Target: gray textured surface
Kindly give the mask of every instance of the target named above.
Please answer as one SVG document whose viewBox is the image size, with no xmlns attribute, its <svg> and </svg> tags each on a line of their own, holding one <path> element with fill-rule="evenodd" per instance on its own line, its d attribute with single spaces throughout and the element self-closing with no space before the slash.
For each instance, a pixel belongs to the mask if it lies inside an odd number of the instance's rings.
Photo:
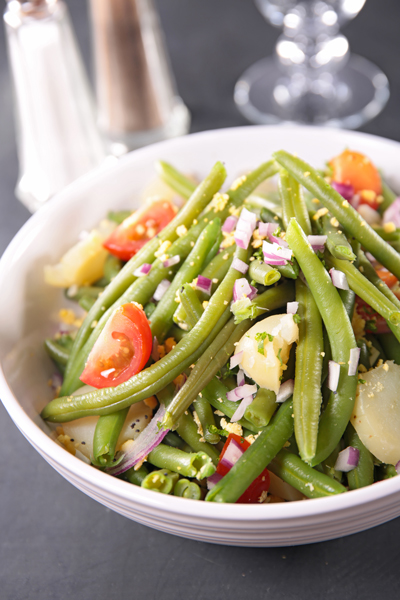
<svg viewBox="0 0 400 600">
<path fill-rule="evenodd" d="M 0 600 L 94 599 L 133 598 L 174 600 L 215 598 L 232 600 L 250 597 L 279 599 L 324 598 L 359 599 L 398 599 L 398 578 L 400 519 L 364 533 L 331 542 L 305 547 L 274 549 L 247 549 L 213 546 L 172 537 L 129 521 L 111 512 L 79 492 L 52 470 L 24 439 L 0 405 L 0 435 L 2 454 L 0 467 Z M 158 4 L 179 89 L 193 116 L 193 131 L 245 124 L 233 105 L 232 90 L 236 79 L 249 64 L 272 51 L 277 32 L 264 23 L 250 0 L 204 0 L 198 2 L 179 0 L 159 0 Z M 399 108 L 400 76 L 398 71 L 400 6 L 397 0 L 369 0 L 358 18 L 346 28 L 353 50 L 373 60 L 385 70 L 391 82 L 392 97 L 384 113 L 365 127 L 365 131 L 400 140 Z M 29 214 L 14 198 L 13 191 L 18 171 L 11 114 L 12 102 L 4 46 L 4 35 L 0 31 L 0 207 L 0 254 Z M 87 19 L 83 0 L 68 0 L 78 38 L 86 59 L 89 55 Z"/>
</svg>

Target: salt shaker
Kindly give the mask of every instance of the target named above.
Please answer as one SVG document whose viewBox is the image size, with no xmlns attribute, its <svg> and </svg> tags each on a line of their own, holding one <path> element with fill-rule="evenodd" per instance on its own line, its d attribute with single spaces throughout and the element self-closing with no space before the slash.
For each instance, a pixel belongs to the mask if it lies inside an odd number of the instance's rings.
<svg viewBox="0 0 400 600">
<path fill-rule="evenodd" d="M 162 37 L 161 27 L 152 0 L 90 0 L 99 128 L 108 141 L 111 152 L 117 155 L 138 147 L 164 139 L 187 133 L 190 119 L 188 110 L 178 95 Z"/>
<path fill-rule="evenodd" d="M 20 201 L 32 211 L 36 210 L 54 194 L 75 179 L 101 163 L 105 158 L 105 149 L 97 128 L 94 104 L 72 29 L 66 5 L 62 0 L 33 0 L 29 2 L 9 0 L 4 15 L 11 71 L 14 89 L 20 171 L 16 194 Z"/>
</svg>

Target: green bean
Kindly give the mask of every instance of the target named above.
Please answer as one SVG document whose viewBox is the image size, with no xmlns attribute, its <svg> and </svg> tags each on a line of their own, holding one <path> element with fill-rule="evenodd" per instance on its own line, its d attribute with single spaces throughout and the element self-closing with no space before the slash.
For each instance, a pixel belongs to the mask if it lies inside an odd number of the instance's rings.
<svg viewBox="0 0 400 600">
<path fill-rule="evenodd" d="M 218 463 L 219 453 L 215 447 L 207 442 L 203 441 L 205 439 L 198 433 L 198 428 L 190 412 L 184 413 L 180 418 L 176 431 L 179 435 L 194 452 L 206 452 L 216 466 Z M 161 390 L 157 394 L 158 399 L 168 408 L 174 397 L 174 387 L 170 384 Z"/>
<path fill-rule="evenodd" d="M 186 314 L 186 318 L 185 322 L 188 323 L 189 327 L 193 328 L 201 317 L 204 311 L 204 309 L 195 291 L 190 284 L 185 284 L 179 293 L 179 297 L 183 308 Z"/>
<path fill-rule="evenodd" d="M 214 242 L 210 249 L 210 250 L 204 261 L 204 265 L 206 265 L 210 263 L 215 257 L 219 252 L 221 244 L 223 240 L 223 235 L 221 229 L 222 228 L 219 228 L 214 240 Z"/>
<path fill-rule="evenodd" d="M 395 201 L 397 196 L 396 195 L 391 189 L 387 183 L 382 179 L 381 178 L 382 184 L 382 191 L 383 201 L 380 205 L 378 209 L 381 214 Z"/>
<path fill-rule="evenodd" d="M 358 267 L 360 271 L 371 283 L 375 285 L 384 296 L 393 304 L 400 310 L 400 301 L 397 297 L 381 278 L 379 276 L 363 252 L 359 250 L 358 255 L 359 263 Z"/>
<path fill-rule="evenodd" d="M 49 338 L 44 341 L 45 350 L 48 354 L 56 364 L 59 369 L 63 372 L 67 363 L 69 355 L 69 351 L 67 350 L 59 344 L 54 340 Z"/>
<path fill-rule="evenodd" d="M 102 416 L 98 419 L 94 433 L 93 444 L 93 454 L 92 463 L 100 467 L 112 467 L 117 442 L 122 428 L 126 419 L 129 407 L 112 414 Z"/>
<path fill-rule="evenodd" d="M 186 199 L 188 199 L 194 191 L 196 187 L 196 184 L 168 163 L 160 160 L 156 162 L 156 171 L 160 178 L 171 188 L 181 196 Z"/>
<path fill-rule="evenodd" d="M 346 488 L 334 479 L 314 469 L 310 466 L 302 461 L 301 458 L 292 453 L 282 449 L 269 465 L 269 470 L 309 498 L 316 498 L 334 495 L 346 492 Z"/>
<path fill-rule="evenodd" d="M 368 347 L 365 339 L 361 338 L 357 341 L 357 345 L 360 349 L 361 350 L 360 355 L 359 364 L 363 365 L 368 371 L 370 368 L 370 356 Z M 395 339 L 394 335 L 393 338 Z M 392 335 L 394 334 L 389 334 Z M 396 341 L 398 344 L 397 340 Z"/>
<path fill-rule="evenodd" d="M 81 296 L 78 302 L 81 307 L 82 308 L 88 313 L 96 301 L 96 299 L 90 296 Z"/>
<path fill-rule="evenodd" d="M 278 151 L 273 155 L 277 162 L 289 171 L 297 180 L 302 185 L 321 201 L 342 225 L 346 232 L 357 239 L 368 251 L 397 277 L 400 279 L 400 255 L 385 242 L 366 222 L 356 210 L 337 192 L 308 164 L 284 151 Z"/>
<path fill-rule="evenodd" d="M 321 233 L 327 236 L 326 245 L 329 251 L 335 258 L 352 261 L 356 260 L 356 257 L 351 246 L 346 237 L 340 229 L 332 223 L 334 223 L 332 216 L 328 214 L 329 215 L 323 215 L 320 219 Z"/>
<path fill-rule="evenodd" d="M 120 224 L 133 213 L 129 210 L 121 210 L 119 211 L 109 211 L 107 215 L 107 219 L 114 222 L 118 224 Z"/>
<path fill-rule="evenodd" d="M 220 436 L 216 433 L 212 433 L 209 429 L 209 427 L 216 427 L 214 415 L 211 406 L 204 396 L 203 399 L 201 391 L 194 402 L 194 407 L 197 416 L 200 422 L 203 432 L 203 436 L 206 441 L 212 444 L 217 444 L 220 440 Z"/>
<path fill-rule="evenodd" d="M 279 405 L 276 402 L 276 395 L 273 391 L 261 388 L 260 387 L 253 401 L 245 410 L 244 417 L 246 419 L 258 429 L 262 429 L 263 427 L 267 426 L 276 410 Z"/>
<path fill-rule="evenodd" d="M 141 486 L 142 482 L 148 474 L 148 469 L 146 466 L 142 465 L 139 469 L 135 470 L 135 467 L 133 467 L 123 473 L 122 477 L 134 485 Z"/>
<path fill-rule="evenodd" d="M 152 314 L 156 308 L 156 304 L 153 302 L 148 302 L 144 307 L 144 311 L 148 320 L 150 320 L 150 318 Z"/>
<path fill-rule="evenodd" d="M 195 500 L 201 500 L 201 490 L 198 484 L 187 479 L 180 479 L 176 484 L 173 491 L 174 495 L 177 496 Z"/>
<path fill-rule="evenodd" d="M 214 408 L 230 418 L 231 418 L 236 411 L 238 406 L 235 402 L 226 399 L 226 395 L 229 390 L 223 383 L 216 378 L 213 378 L 202 391 L 203 395 Z M 238 424 L 254 433 L 259 432 L 259 427 L 249 422 L 246 418 L 243 418 L 238 421 Z"/>
<path fill-rule="evenodd" d="M 141 486 L 145 489 L 149 489 L 153 491 L 165 494 L 170 494 L 172 491 L 179 477 L 179 475 L 167 469 L 162 469 L 157 471 L 153 471 L 146 476 L 142 481 Z"/>
<path fill-rule="evenodd" d="M 323 462 L 319 464 L 316 468 L 321 468 L 322 472 L 323 472 L 330 477 L 342 483 L 343 475 L 342 471 L 336 471 L 335 467 L 338 455 L 341 449 L 341 444 L 339 443 L 330 455 Z"/>
<path fill-rule="evenodd" d="M 92 330 L 92 324 L 100 319 L 102 315 L 127 289 L 136 278 L 134 274 L 136 269 L 146 262 L 154 262 L 154 252 L 158 250 L 160 243 L 167 240 L 174 241 L 177 237 L 176 228 L 181 225 L 189 226 L 205 207 L 220 188 L 226 177 L 226 170 L 222 163 L 216 163 L 208 177 L 196 189 L 189 200 L 172 221 L 155 237 L 151 240 L 125 265 L 96 302 L 89 312 L 77 334 L 67 367 L 62 394 L 68 389 L 69 380 L 68 376 L 73 367 L 79 352 L 87 340 Z"/>
<path fill-rule="evenodd" d="M 315 457 L 317 443 L 319 418 L 322 400 L 321 387 L 323 342 L 322 321 L 318 308 L 311 292 L 301 280 L 296 279 L 296 299 L 299 304 L 298 313 L 301 318 L 299 325 L 299 339 L 296 351 L 296 361 L 293 398 L 294 426 L 296 440 L 301 458 L 308 463 Z"/>
<path fill-rule="evenodd" d="M 275 267 L 281 275 L 287 278 L 292 279 L 297 279 L 297 278 L 299 274 L 299 267 L 298 263 L 295 258 L 290 261 L 288 261 L 286 265 L 282 266 L 277 266 Z"/>
<path fill-rule="evenodd" d="M 392 360 L 398 365 L 400 365 L 400 344 L 392 332 L 378 335 L 378 339 L 383 349 L 384 354 L 388 360 Z"/>
<path fill-rule="evenodd" d="M 74 290 L 71 287 L 65 290 L 65 294 L 66 298 L 79 302 L 82 297 L 89 297 L 95 300 L 97 299 L 100 293 L 104 291 L 104 287 L 96 285 L 98 286 L 82 286 L 78 287 L 74 293 L 70 293 Z"/>
<path fill-rule="evenodd" d="M 265 263 L 260 260 L 256 259 L 250 263 L 249 270 L 249 275 L 251 279 L 262 285 L 269 286 L 277 282 L 281 278 L 281 274 L 278 270 L 271 266 Z"/>
<path fill-rule="evenodd" d="M 163 443 L 170 446 L 178 448 L 185 451 L 185 448 L 187 448 L 187 444 L 180 437 L 176 432 L 169 431 L 166 435 L 163 440 Z"/>
<path fill-rule="evenodd" d="M 338 292 L 332 283 L 331 279 L 319 259 L 311 248 L 306 237 L 296 221 L 292 218 L 286 233 L 286 239 L 295 255 L 304 274 L 323 320 L 329 337 L 333 360 L 340 364 L 340 376 L 336 394 L 332 393 L 320 420 L 316 454 L 311 463 L 313 467 L 328 457 L 338 443 L 344 432 L 351 415 L 354 405 L 357 382 L 356 376 L 348 376 L 348 363 L 351 349 L 355 348 L 356 344 L 352 327 Z M 341 261 L 347 265 L 352 264 L 345 261 Z"/>
<path fill-rule="evenodd" d="M 324 353 L 321 380 L 321 384 L 325 381 L 328 375 L 329 369 L 329 361 L 332 360 L 332 356 L 331 349 L 327 332 L 324 327 L 323 333 Z"/>
<path fill-rule="evenodd" d="M 292 398 L 288 398 L 281 406 L 270 422 L 261 432 L 250 447 L 246 450 L 230 470 L 208 493 L 205 501 L 223 502 L 235 503 L 250 485 L 262 472 L 276 455 L 293 433 L 293 420 L 292 413 L 293 409 Z"/>
<path fill-rule="evenodd" d="M 204 452 L 199 452 L 190 454 L 176 448 L 160 443 L 148 454 L 147 461 L 157 467 L 170 470 L 186 477 L 195 477 L 200 480 L 215 473 L 215 468 L 209 455 Z"/>
<path fill-rule="evenodd" d="M 108 255 L 106 259 L 104 266 L 104 275 L 103 277 L 106 283 L 106 285 L 112 281 L 116 277 L 120 271 L 122 267 L 122 261 L 117 257 L 112 255 Z"/>
<path fill-rule="evenodd" d="M 283 221 L 286 229 L 291 218 L 295 217 L 299 223 L 306 235 L 311 235 L 311 225 L 306 204 L 302 196 L 301 188 L 295 178 L 288 173 L 285 169 L 280 169 L 279 188 L 283 211 Z"/>
<path fill-rule="evenodd" d="M 394 465 L 384 464 L 383 464 L 378 467 L 378 472 L 379 478 L 380 480 L 384 480 L 389 479 L 398 475 L 398 474 Z"/>
<path fill-rule="evenodd" d="M 151 325 L 152 335 L 156 337 L 160 343 L 163 341 L 168 331 L 172 324 L 172 317 L 176 309 L 176 295 L 178 291 L 184 284 L 192 281 L 199 273 L 206 256 L 210 249 L 221 226 L 221 222 L 219 218 L 214 218 L 203 231 L 183 264 L 175 276 L 171 284 L 158 304 L 151 317 Z"/>
<path fill-rule="evenodd" d="M 388 242 L 398 242 L 400 237 L 400 229 L 398 229 L 398 228 L 393 231 L 386 231 L 384 227 L 382 227 L 375 225 L 373 228 L 379 236 L 383 239 Z"/>
<path fill-rule="evenodd" d="M 389 326 L 398 339 L 400 340 L 400 310 L 391 301 L 352 264 L 347 261 L 343 261 L 330 257 L 326 257 L 327 264 L 345 273 L 349 286 L 353 292 L 361 298 L 377 312 L 387 321 Z"/>
<path fill-rule="evenodd" d="M 374 482 L 374 464 L 373 457 L 369 450 L 364 446 L 351 423 L 349 423 L 345 433 L 345 442 L 347 446 L 351 446 L 359 450 L 359 459 L 357 467 L 347 473 L 347 478 L 350 491 L 351 490 L 358 489 L 370 485 Z"/>
</svg>

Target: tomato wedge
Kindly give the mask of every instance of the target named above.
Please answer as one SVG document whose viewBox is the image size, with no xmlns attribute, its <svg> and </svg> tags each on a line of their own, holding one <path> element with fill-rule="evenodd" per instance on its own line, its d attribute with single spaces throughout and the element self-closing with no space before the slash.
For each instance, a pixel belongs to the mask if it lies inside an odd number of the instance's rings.
<svg viewBox="0 0 400 600">
<path fill-rule="evenodd" d="M 138 304 L 129 303 L 121 306 L 113 313 L 90 352 L 85 368 L 80 378 L 85 383 L 97 388 L 114 387 L 124 382 L 143 369 L 149 359 L 152 348 L 152 336 L 148 320 L 143 310 Z"/>
<path fill-rule="evenodd" d="M 351 184 L 355 192 L 368 191 L 372 191 L 377 195 L 381 194 L 382 188 L 380 175 L 377 169 L 371 161 L 364 154 L 346 149 L 342 154 L 332 159 L 329 164 L 333 170 L 332 179 L 338 183 Z M 372 200 L 368 201 L 364 201 L 373 207 L 371 208 L 377 208 L 378 204 Z"/>
<path fill-rule="evenodd" d="M 230 434 L 221 452 L 218 465 L 217 466 L 217 473 L 224 476 L 250 445 L 250 443 L 242 437 L 235 434 Z M 270 483 L 270 478 L 268 470 L 266 468 L 251 484 L 238 500 L 235 503 L 259 503 L 263 493 L 268 491 Z"/>
<path fill-rule="evenodd" d="M 358 314 L 361 318 L 365 320 L 365 332 L 369 333 L 378 334 L 389 333 L 390 329 L 387 324 L 384 318 L 380 315 L 371 307 L 363 300 L 360 297 L 356 296 L 356 309 Z"/>
<path fill-rule="evenodd" d="M 380 268 L 382 269 L 376 269 L 376 273 L 385 284 L 390 288 L 392 288 L 398 281 L 398 280 L 395 275 L 394 276 L 391 272 L 384 268 Z"/>
<path fill-rule="evenodd" d="M 113 232 L 103 244 L 108 251 L 126 262 L 133 256 L 151 239 L 156 235 L 175 217 L 177 210 L 174 204 L 168 200 L 156 200 L 142 209 L 135 212 L 124 220 Z"/>
</svg>

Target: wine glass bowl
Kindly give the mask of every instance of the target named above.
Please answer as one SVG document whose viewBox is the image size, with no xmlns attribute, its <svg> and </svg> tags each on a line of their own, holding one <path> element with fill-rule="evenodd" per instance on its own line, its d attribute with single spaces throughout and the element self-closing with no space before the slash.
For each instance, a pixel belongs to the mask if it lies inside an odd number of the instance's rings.
<svg viewBox="0 0 400 600">
<path fill-rule="evenodd" d="M 234 98 L 239 109 L 251 122 L 271 124 L 284 121 L 355 128 L 380 113 L 390 95 L 387 78 L 376 66 L 365 59 L 351 55 L 348 40 L 340 31 L 341 26 L 356 16 L 365 4 L 365 0 L 304 0 L 300 2 L 293 0 L 255 0 L 257 6 L 268 22 L 274 26 L 284 28 L 276 44 L 274 56 L 259 61 L 248 69 L 236 84 Z"/>
</svg>

